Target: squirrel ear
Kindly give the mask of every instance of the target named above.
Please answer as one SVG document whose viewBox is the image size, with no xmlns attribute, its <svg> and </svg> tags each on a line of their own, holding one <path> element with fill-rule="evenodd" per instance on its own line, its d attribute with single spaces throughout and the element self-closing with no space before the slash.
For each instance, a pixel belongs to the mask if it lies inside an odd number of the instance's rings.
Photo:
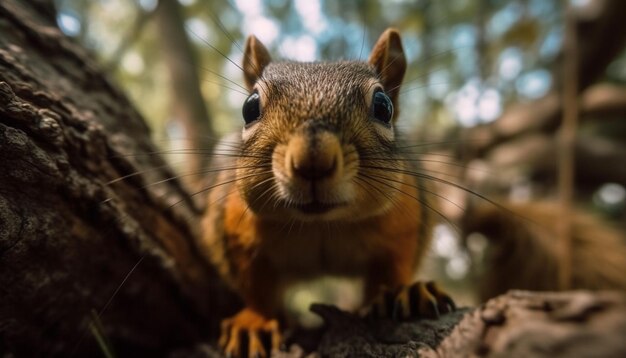
<svg viewBox="0 0 626 358">
<path fill-rule="evenodd" d="M 388 28 L 378 39 L 367 62 L 374 67 L 385 89 L 395 104 L 402 80 L 404 76 L 407 65 L 399 33 L 396 29 Z"/>
<path fill-rule="evenodd" d="M 244 76 L 246 84 L 249 90 L 252 91 L 254 85 L 262 74 L 263 70 L 271 60 L 269 53 L 265 46 L 253 35 L 251 35 L 247 38 L 244 53 L 243 66 Z"/>
</svg>

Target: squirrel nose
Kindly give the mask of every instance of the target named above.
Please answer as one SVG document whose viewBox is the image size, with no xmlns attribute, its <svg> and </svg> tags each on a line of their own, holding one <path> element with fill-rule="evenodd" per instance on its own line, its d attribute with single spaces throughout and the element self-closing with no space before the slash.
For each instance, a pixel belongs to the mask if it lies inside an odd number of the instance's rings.
<svg viewBox="0 0 626 358">
<path fill-rule="evenodd" d="M 340 170 L 341 162 L 341 147 L 339 141 L 335 135 L 329 132 L 318 132 L 311 136 L 304 134 L 294 136 L 289 142 L 287 149 L 287 153 L 286 162 L 289 167 L 290 171 L 293 175 L 305 180 L 313 181 L 333 177 Z"/>
</svg>

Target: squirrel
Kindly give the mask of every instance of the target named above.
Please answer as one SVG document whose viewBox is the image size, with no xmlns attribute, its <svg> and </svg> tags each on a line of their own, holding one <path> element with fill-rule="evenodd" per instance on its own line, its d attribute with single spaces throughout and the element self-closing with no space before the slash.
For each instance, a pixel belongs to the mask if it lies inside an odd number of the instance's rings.
<svg viewBox="0 0 626 358">
<path fill-rule="evenodd" d="M 214 168 L 221 168 L 213 179 L 207 194 L 208 206 L 202 222 L 203 244 L 210 259 L 226 282 L 242 297 L 246 307 L 234 316 L 223 321 L 218 344 L 228 356 L 268 356 L 280 346 L 282 337 L 280 324 L 282 295 L 290 283 L 323 275 L 360 277 L 364 279 L 364 297 L 370 315 L 397 318 L 435 317 L 455 309 L 453 300 L 433 282 L 413 282 L 415 272 L 429 246 L 435 213 L 428 182 L 420 176 L 415 162 L 403 157 L 396 125 L 399 89 L 407 66 L 399 32 L 388 28 L 377 41 L 367 61 L 311 62 L 273 61 L 266 47 L 253 35 L 246 39 L 242 67 L 249 94 L 242 107 L 244 125 L 241 135 L 234 139 L 224 139 L 215 149 Z"/>
</svg>

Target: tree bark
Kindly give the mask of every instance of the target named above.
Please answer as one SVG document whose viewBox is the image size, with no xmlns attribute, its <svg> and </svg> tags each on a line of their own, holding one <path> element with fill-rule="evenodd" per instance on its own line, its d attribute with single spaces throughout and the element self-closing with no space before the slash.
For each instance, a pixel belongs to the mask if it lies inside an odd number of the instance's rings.
<svg viewBox="0 0 626 358">
<path fill-rule="evenodd" d="M 542 357 L 550 358 L 569 357 L 626 357 L 626 342 L 623 338 L 626 333 L 626 298 L 623 294 L 607 291 L 602 292 L 574 291 L 560 293 L 517 291 L 511 292 L 493 299 L 476 309 L 460 309 L 437 320 L 423 320 L 412 322 L 396 322 L 388 320 L 367 321 L 331 306 L 313 305 L 311 309 L 325 320 L 325 328 L 315 352 L 307 353 L 295 344 L 287 351 L 275 356 L 283 358 L 312 357 L 359 357 L 363 358 L 400 357 Z M 220 357 L 211 346 L 202 345 L 175 353 L 171 357 L 179 358 L 192 356 L 199 358 Z"/>
<path fill-rule="evenodd" d="M 126 352 L 162 352 L 209 336 L 215 332 L 219 319 L 214 312 L 228 312 L 234 301 L 227 296 L 210 267 L 200 258 L 193 243 L 200 212 L 160 157 L 150 140 L 147 126 L 122 93 L 106 79 L 86 52 L 66 37 L 28 2 L 8 0 L 0 2 L 0 351 L 20 356 L 59 355 L 85 356 L 97 350 L 95 339 L 87 329 L 94 310 L 103 326 L 103 333 L 121 356 Z"/>
<path fill-rule="evenodd" d="M 524 291 L 512 291 L 489 301 L 467 314 L 444 340 L 434 350 L 427 347 L 420 350 L 421 356 L 426 357 L 617 357 L 626 356 L 626 341 L 622 340 L 626 332 L 626 302 L 622 294 L 611 292 L 592 293 L 587 291 L 574 291 L 559 293 L 535 293 Z"/>
</svg>

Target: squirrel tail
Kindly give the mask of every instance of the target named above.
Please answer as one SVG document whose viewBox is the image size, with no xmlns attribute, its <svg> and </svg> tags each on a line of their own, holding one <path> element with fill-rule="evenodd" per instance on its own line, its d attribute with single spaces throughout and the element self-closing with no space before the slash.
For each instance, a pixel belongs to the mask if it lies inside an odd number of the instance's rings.
<svg viewBox="0 0 626 358">
<path fill-rule="evenodd" d="M 582 289 L 598 290 L 609 289 L 626 291 L 626 236 L 624 232 L 605 220 L 581 210 L 575 210 L 572 219 L 573 228 L 571 245 L 570 262 L 560 254 L 558 230 L 559 220 L 559 205 L 553 202 L 531 202 L 520 204 L 507 204 L 502 208 L 487 204 L 476 205 L 465 219 L 464 230 L 467 234 L 477 232 L 486 236 L 489 241 L 479 275 L 479 296 L 482 301 L 513 289 L 537 290 Z M 567 266 L 571 267 L 570 287 L 559 287 L 559 273 Z"/>
</svg>

